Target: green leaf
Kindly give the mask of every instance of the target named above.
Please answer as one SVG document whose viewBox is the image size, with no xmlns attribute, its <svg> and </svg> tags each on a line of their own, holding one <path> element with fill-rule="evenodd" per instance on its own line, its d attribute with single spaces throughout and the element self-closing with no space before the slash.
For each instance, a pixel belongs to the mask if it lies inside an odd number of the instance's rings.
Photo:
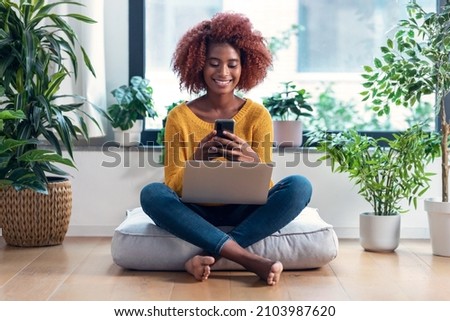
<svg viewBox="0 0 450 321">
<path fill-rule="evenodd" d="M 41 16 L 45 16 L 54 9 L 54 7 L 58 6 L 59 5 L 68 4 L 80 6 L 85 6 L 82 4 L 77 2 L 65 1 L 58 1 L 60 2 L 56 2 L 45 5 L 41 7 L 37 13 L 37 15 Z M 38 7 L 40 7 L 39 5 Z"/>
<path fill-rule="evenodd" d="M 390 51 L 391 50 L 387 47 L 384 46 L 380 47 L 381 51 L 381 52 L 385 53 L 389 53 Z"/>
<path fill-rule="evenodd" d="M 35 150 L 31 150 L 23 154 L 18 158 L 20 161 L 29 162 L 54 162 L 63 164 L 71 167 L 75 167 L 75 166 L 71 159 L 65 158 L 53 152 L 48 150 L 43 150 L 37 149 Z"/>
<path fill-rule="evenodd" d="M 13 181 L 11 180 L 4 179 L 0 179 L 0 188 L 4 188 L 12 185 L 13 183 Z"/>
<path fill-rule="evenodd" d="M 68 74 L 65 72 L 61 71 L 52 75 L 50 82 L 44 94 L 47 99 L 52 99 L 52 98 L 58 91 L 62 82 Z"/>
<path fill-rule="evenodd" d="M 13 111 L 15 110 L 1 110 L 0 113 L 0 119 L 6 120 L 9 119 L 26 119 L 26 117 L 23 111 L 21 110 Z"/>
<path fill-rule="evenodd" d="M 387 44 L 388 48 L 393 49 L 394 47 L 394 45 L 392 39 L 388 39 L 387 42 Z"/>
<path fill-rule="evenodd" d="M 12 151 L 16 148 L 20 146 L 24 146 L 28 144 L 35 143 L 37 142 L 32 141 L 22 140 L 8 139 L 4 139 L 0 140 L 0 154 L 4 153 L 7 151 Z"/>
<path fill-rule="evenodd" d="M 85 50 L 81 45 L 80 48 L 82 52 L 84 61 L 86 65 L 94 77 L 96 77 L 96 75 L 94 69 L 94 68 L 91 63 L 90 59 Z"/>
<path fill-rule="evenodd" d="M 379 58 L 375 58 L 374 60 L 374 64 L 376 68 L 381 68 L 383 65 L 380 59 Z"/>
<path fill-rule="evenodd" d="M 79 14 L 66 14 L 64 16 L 73 18 L 80 21 L 91 24 L 97 23 L 98 22 L 86 16 Z"/>
</svg>

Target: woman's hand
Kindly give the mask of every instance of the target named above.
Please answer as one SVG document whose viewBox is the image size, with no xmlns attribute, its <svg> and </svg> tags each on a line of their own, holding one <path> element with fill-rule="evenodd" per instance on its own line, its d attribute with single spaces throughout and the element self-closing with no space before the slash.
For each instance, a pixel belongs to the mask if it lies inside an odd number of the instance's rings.
<svg viewBox="0 0 450 321">
<path fill-rule="evenodd" d="M 194 153 L 193 158 L 195 160 L 212 160 L 218 157 L 221 157 L 222 155 L 219 151 L 219 150 L 218 146 L 221 144 L 214 140 L 214 137 L 216 137 L 217 132 L 214 130 L 202 139 L 199 144 Z"/>
<path fill-rule="evenodd" d="M 259 162 L 260 160 L 258 155 L 251 147 L 248 143 L 236 135 L 226 131 L 223 131 L 225 137 L 212 136 L 212 140 L 218 144 L 213 146 L 217 149 L 217 153 L 221 156 L 227 159 L 232 161 L 251 162 Z"/>
</svg>

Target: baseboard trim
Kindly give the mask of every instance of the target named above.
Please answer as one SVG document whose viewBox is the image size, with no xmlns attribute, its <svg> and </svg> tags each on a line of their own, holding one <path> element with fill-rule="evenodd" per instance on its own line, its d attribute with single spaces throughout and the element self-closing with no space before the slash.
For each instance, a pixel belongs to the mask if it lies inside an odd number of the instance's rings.
<svg viewBox="0 0 450 321">
<path fill-rule="evenodd" d="M 95 237 L 112 237 L 117 226 L 98 226 L 74 225 L 70 225 L 68 231 L 66 235 L 69 236 Z"/>
<path fill-rule="evenodd" d="M 429 228 L 402 228 L 400 235 L 401 239 L 430 239 L 429 232 Z M 356 227 L 352 228 L 339 227 L 335 227 L 334 229 L 338 238 L 345 239 L 359 239 L 359 228 Z"/>
</svg>

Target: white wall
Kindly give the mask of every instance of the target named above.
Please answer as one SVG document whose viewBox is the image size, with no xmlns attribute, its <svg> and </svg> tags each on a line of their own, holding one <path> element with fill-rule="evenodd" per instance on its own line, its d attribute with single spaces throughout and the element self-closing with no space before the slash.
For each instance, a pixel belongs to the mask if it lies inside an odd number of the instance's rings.
<svg viewBox="0 0 450 321">
<path fill-rule="evenodd" d="M 159 151 L 111 148 L 106 152 L 98 151 L 78 151 L 74 154 L 78 169 L 72 172 L 73 194 L 73 212 L 68 235 L 89 236 L 96 235 L 107 236 L 112 235 L 113 231 L 124 219 L 126 210 L 139 206 L 139 195 L 141 188 L 148 183 L 162 180 L 163 170 L 157 163 L 160 155 Z M 358 216 L 360 212 L 371 211 L 369 205 L 357 194 L 357 190 L 344 174 L 332 174 L 329 166 L 324 162 L 316 162 L 320 154 L 303 152 L 287 152 L 282 155 L 275 152 L 274 159 L 276 165 L 273 178 L 276 182 L 286 175 L 297 174 L 304 175 L 310 179 L 314 188 L 313 195 L 310 205 L 318 209 L 323 219 L 334 226 L 339 237 L 358 238 Z M 428 238 L 428 224 L 426 214 L 423 209 L 422 201 L 419 201 L 419 207 L 416 211 L 411 207 L 410 212 L 403 215 L 401 238 Z M 439 195 L 440 182 L 437 175 L 433 180 L 432 187 L 424 197 Z M 430 170 L 438 172 L 439 168 L 437 163 L 430 166 Z"/>
</svg>

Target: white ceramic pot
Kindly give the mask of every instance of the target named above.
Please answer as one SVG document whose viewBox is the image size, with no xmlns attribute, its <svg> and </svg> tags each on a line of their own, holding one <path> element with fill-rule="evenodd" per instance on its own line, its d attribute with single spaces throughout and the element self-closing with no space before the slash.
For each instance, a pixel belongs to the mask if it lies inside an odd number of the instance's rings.
<svg viewBox="0 0 450 321">
<path fill-rule="evenodd" d="M 274 133 L 274 137 L 275 145 L 279 147 L 296 147 L 301 146 L 302 142 L 303 135 L 302 126 L 302 121 L 288 121 L 274 120 L 273 123 Z"/>
<path fill-rule="evenodd" d="M 400 238 L 400 230 L 401 216 L 397 215 L 379 216 L 372 213 L 362 213 L 360 216 L 360 243 L 363 248 L 368 251 L 385 252 L 389 252 L 393 251 L 398 247 Z"/>
<path fill-rule="evenodd" d="M 450 256 L 450 202 L 442 202 L 437 199 L 430 198 L 424 201 L 424 207 L 428 214 L 428 219 L 430 232 L 430 236 L 432 248 L 432 254 L 440 256 Z"/>
<path fill-rule="evenodd" d="M 141 137 L 141 133 L 143 129 L 143 120 L 137 120 L 134 124 L 130 129 L 124 131 L 119 128 L 115 128 L 113 129 L 114 135 L 114 141 L 118 143 L 122 146 L 135 146 L 140 144 Z"/>
</svg>

